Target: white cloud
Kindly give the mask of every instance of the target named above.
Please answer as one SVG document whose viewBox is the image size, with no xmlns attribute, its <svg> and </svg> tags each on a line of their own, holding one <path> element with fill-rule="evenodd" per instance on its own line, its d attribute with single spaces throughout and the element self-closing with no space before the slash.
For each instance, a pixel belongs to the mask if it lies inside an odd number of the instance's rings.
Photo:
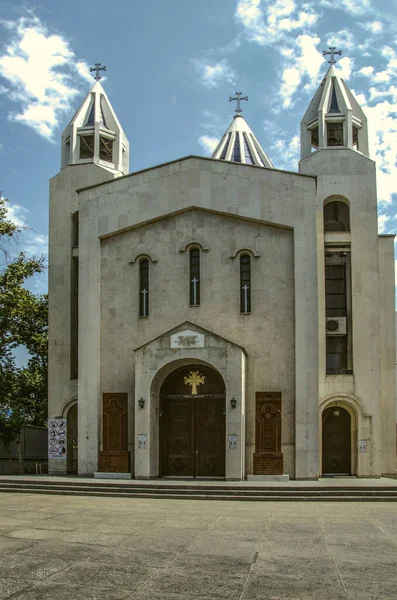
<svg viewBox="0 0 397 600">
<path fill-rule="evenodd" d="M 269 134 L 271 138 L 277 140 L 272 144 L 271 148 L 273 156 L 277 158 L 277 168 L 283 168 L 283 169 L 296 171 L 300 155 L 300 137 L 299 133 L 295 134 L 291 140 L 290 134 L 284 131 L 280 132 L 278 128 L 276 128 L 274 124 L 268 121 L 264 121 L 265 130 Z"/>
<path fill-rule="evenodd" d="M 397 114 L 395 104 L 385 100 L 373 106 L 363 106 L 368 119 L 370 139 L 370 154 L 376 159 L 377 167 L 378 198 L 379 202 L 390 203 L 392 200 L 392 196 L 396 193 L 397 169 L 396 163 L 397 149 Z"/>
<path fill-rule="evenodd" d="M 359 23 L 360 26 L 366 30 L 374 34 L 379 34 L 383 33 L 383 31 L 384 27 L 382 22 L 376 20 L 369 22 Z"/>
<path fill-rule="evenodd" d="M 31 229 L 28 224 L 28 218 L 29 210 L 20 205 L 7 202 L 7 211 L 6 218 L 15 224 L 21 231 L 18 236 L 17 241 L 18 247 L 18 251 L 23 250 L 30 256 L 48 255 L 48 239 L 47 235 L 42 234 Z"/>
<path fill-rule="evenodd" d="M 350 78 L 354 65 L 354 61 L 352 58 L 348 57 L 344 57 L 338 62 L 337 71 L 338 69 L 340 75 L 343 79 L 347 80 Z"/>
<path fill-rule="evenodd" d="M 287 49 L 284 49 L 283 54 L 291 64 L 284 69 L 282 75 L 282 81 L 279 93 L 282 99 L 284 109 L 290 108 L 293 104 L 293 97 L 295 93 L 301 85 L 302 80 L 307 79 L 305 90 L 310 90 L 314 88 L 316 84 L 316 78 L 323 64 L 323 57 L 316 47 L 320 42 L 320 38 L 307 35 L 301 35 L 295 40 L 294 45 L 299 56 L 292 54 L 288 55 Z"/>
<path fill-rule="evenodd" d="M 390 218 L 390 216 L 385 214 L 379 214 L 378 217 L 378 230 L 380 234 L 385 233 L 386 229 L 386 224 L 387 222 Z"/>
<path fill-rule="evenodd" d="M 299 7 L 294 0 L 238 0 L 235 14 L 237 22 L 243 26 L 245 33 L 249 40 L 264 46 L 272 44 L 285 38 L 287 33 L 299 30 L 309 30 L 316 24 L 319 17 L 310 6 L 309 4 L 302 4 Z"/>
<path fill-rule="evenodd" d="M 372 12 L 371 0 L 320 0 L 319 5 L 323 6 L 328 8 L 341 10 L 349 13 L 355 16 L 359 14 L 367 14 Z"/>
<path fill-rule="evenodd" d="M 205 135 L 203 135 L 199 137 L 199 143 L 207 155 L 212 155 L 219 142 L 219 138 Z"/>
<path fill-rule="evenodd" d="M 73 83 L 80 78 L 91 81 L 88 66 L 82 61 L 77 60 L 67 41 L 58 34 L 51 34 L 37 17 L 21 17 L 18 21 L 0 21 L 0 25 L 7 29 L 10 39 L 0 55 L 0 75 L 7 80 L 9 88 L 9 98 L 19 105 L 18 109 L 9 115 L 10 119 L 28 126 L 44 137 L 51 138 L 58 125 L 62 113 L 70 111 L 70 102 L 78 92 Z"/>
<path fill-rule="evenodd" d="M 224 59 L 218 62 L 210 62 L 205 59 L 191 59 L 193 64 L 200 77 L 200 80 L 203 85 L 208 88 L 213 88 L 223 83 L 235 84 L 235 76 L 233 71 L 229 65 L 227 59 Z"/>
<path fill-rule="evenodd" d="M 20 228 L 25 227 L 26 225 L 28 209 L 16 204 L 11 204 L 7 201 L 7 213 L 6 218 Z"/>
<path fill-rule="evenodd" d="M 327 47 L 336 47 L 338 51 L 341 47 L 344 51 L 346 50 L 350 50 L 357 47 L 357 42 L 355 36 L 352 31 L 347 29 L 343 29 L 337 32 L 329 34 L 326 43 Z"/>
</svg>

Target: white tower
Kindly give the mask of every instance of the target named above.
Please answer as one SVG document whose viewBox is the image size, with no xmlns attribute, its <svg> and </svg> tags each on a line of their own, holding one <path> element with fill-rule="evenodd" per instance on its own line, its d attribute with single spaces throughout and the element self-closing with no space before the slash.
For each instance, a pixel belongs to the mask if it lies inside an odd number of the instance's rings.
<svg viewBox="0 0 397 600">
<path fill-rule="evenodd" d="M 96 72 L 96 81 L 62 135 L 62 152 L 61 171 L 50 181 L 49 232 L 49 383 L 48 395 L 50 418 L 59 417 L 66 418 L 68 423 L 68 439 L 67 458 L 55 458 L 49 462 L 49 471 L 53 473 L 66 473 L 76 469 L 77 457 L 77 436 L 86 443 L 86 435 L 81 431 L 77 435 L 77 412 L 81 407 L 76 406 L 78 398 L 78 320 L 79 261 L 83 262 L 86 257 L 79 256 L 79 189 L 111 180 L 129 172 L 129 143 L 105 92 L 99 81 L 98 68 Z"/>
<path fill-rule="evenodd" d="M 331 65 L 312 100 L 301 122 L 301 150 L 300 173 L 317 175 L 318 299 L 319 319 L 319 422 L 323 424 L 327 408 L 338 406 L 337 414 L 344 409 L 350 414 L 352 473 L 364 477 L 395 472 L 395 420 L 394 259 L 393 238 L 378 235 L 376 173 L 375 164 L 369 157 L 367 118 L 335 66 L 335 48 L 331 48 Z M 365 451 L 358 452 L 358 440 L 365 442 Z M 327 474 L 327 465 L 322 464 L 322 472 Z"/>
</svg>

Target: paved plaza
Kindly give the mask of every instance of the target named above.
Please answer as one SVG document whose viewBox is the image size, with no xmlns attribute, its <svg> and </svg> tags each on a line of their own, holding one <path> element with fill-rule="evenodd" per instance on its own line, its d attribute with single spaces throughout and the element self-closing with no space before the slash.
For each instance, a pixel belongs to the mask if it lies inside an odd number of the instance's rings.
<svg viewBox="0 0 397 600">
<path fill-rule="evenodd" d="M 138 600 L 206 600 L 222 598 L 230 600 L 301 600 L 305 599 L 328 600 L 361 600 L 397 598 L 397 503 L 269 502 L 240 502 L 82 497 L 1 493 L 0 498 L 0 598 L 83 600 L 115 600 L 132 598 Z"/>
</svg>

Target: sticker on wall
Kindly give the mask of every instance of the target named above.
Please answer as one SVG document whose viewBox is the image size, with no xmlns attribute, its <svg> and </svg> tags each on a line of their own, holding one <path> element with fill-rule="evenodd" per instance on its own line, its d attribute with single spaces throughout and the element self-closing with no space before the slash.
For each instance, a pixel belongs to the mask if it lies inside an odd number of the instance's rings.
<svg viewBox="0 0 397 600">
<path fill-rule="evenodd" d="M 231 434 L 228 436 L 229 448 L 230 449 L 235 449 L 237 448 L 238 436 L 237 434 Z"/>
<path fill-rule="evenodd" d="M 147 442 L 147 435 L 145 434 L 138 434 L 138 448 L 142 449 L 146 448 Z"/>
<path fill-rule="evenodd" d="M 66 419 L 57 419 L 53 418 L 48 420 L 48 454 L 49 458 L 60 458 L 65 459 L 67 455 L 67 432 Z"/>
<path fill-rule="evenodd" d="M 358 444 L 359 446 L 359 452 L 361 453 L 366 452 L 367 445 L 367 441 L 365 440 L 359 440 Z"/>
</svg>

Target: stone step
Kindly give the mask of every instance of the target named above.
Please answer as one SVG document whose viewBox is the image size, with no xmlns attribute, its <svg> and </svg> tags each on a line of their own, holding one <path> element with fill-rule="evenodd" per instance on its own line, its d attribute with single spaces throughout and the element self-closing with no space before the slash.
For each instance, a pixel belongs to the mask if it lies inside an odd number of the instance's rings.
<svg viewBox="0 0 397 600">
<path fill-rule="evenodd" d="M 82 496 L 115 498 L 116 497 L 124 498 L 184 500 L 189 499 L 189 500 L 234 501 L 255 501 L 268 502 L 291 501 L 324 502 L 328 501 L 333 502 L 397 502 L 397 495 L 392 497 L 377 496 L 356 496 L 354 497 L 345 495 L 339 496 L 329 496 L 325 495 L 316 497 L 310 496 L 302 496 L 298 497 L 281 495 L 252 496 L 240 495 L 232 497 L 228 495 L 220 496 L 216 496 L 204 494 L 195 494 L 185 495 L 176 493 L 159 495 L 154 493 L 138 493 L 133 495 L 120 492 L 116 493 L 97 491 L 91 491 L 87 490 L 83 492 L 62 490 L 31 489 L 13 488 L 3 488 L 0 492 L 16 493 L 35 494 Z"/>
<path fill-rule="evenodd" d="M 113 486 L 103 485 L 98 486 L 87 484 L 80 485 L 76 482 L 72 486 L 62 482 L 57 483 L 33 482 L 28 483 L 0 480 L 0 492 L 34 494 L 45 494 L 83 496 L 136 498 L 210 500 L 283 501 L 397 501 L 397 489 L 377 488 L 365 488 L 345 489 L 321 488 L 306 490 L 299 488 L 279 489 L 269 488 L 251 489 L 243 488 L 203 489 L 196 487 L 182 489 L 177 486 L 168 487 L 159 486 L 155 488 L 146 486 L 129 486 L 125 485 Z"/>
<path fill-rule="evenodd" d="M 344 485 L 320 486 L 307 485 L 297 487 L 293 485 L 273 486 L 260 485 L 262 486 L 220 485 L 197 484 L 193 485 L 186 483 L 169 484 L 163 483 L 121 483 L 105 481 L 101 482 L 92 481 L 71 481 L 67 478 L 63 481 L 42 480 L 10 479 L 0 477 L 0 487 L 4 485 L 37 487 L 79 489 L 118 490 L 132 493 L 139 490 L 169 491 L 191 492 L 204 491 L 212 494 L 221 493 L 231 494 L 236 493 L 250 494 L 275 492 L 296 494 L 305 493 L 375 493 L 397 494 L 397 486 L 389 487 L 380 485 L 372 486 L 358 486 Z"/>
</svg>

